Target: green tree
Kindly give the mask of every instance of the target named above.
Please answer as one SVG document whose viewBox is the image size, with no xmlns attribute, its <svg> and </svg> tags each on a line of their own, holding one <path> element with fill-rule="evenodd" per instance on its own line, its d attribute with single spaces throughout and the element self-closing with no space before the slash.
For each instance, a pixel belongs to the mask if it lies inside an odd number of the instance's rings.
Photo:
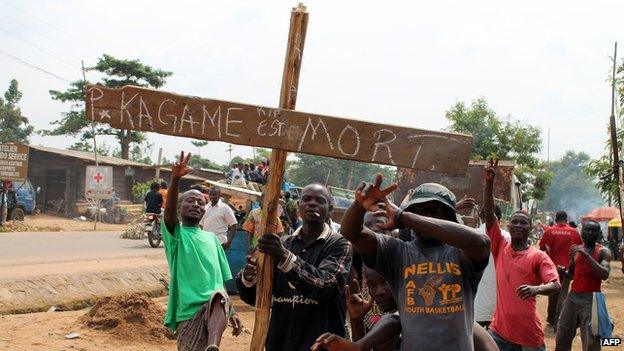
<svg viewBox="0 0 624 351">
<path fill-rule="evenodd" d="M 198 148 L 197 156 L 200 157 L 201 157 L 201 149 L 206 146 L 207 146 L 209 142 L 208 141 L 200 140 L 192 141 L 191 140 L 191 144 Z"/>
<path fill-rule="evenodd" d="M 371 181 L 377 173 L 381 173 L 386 184 L 392 181 L 395 176 L 395 171 L 392 167 L 382 166 L 374 164 L 351 161 L 312 155 L 302 154 L 295 154 L 296 158 L 287 169 L 286 177 L 288 181 L 300 186 L 304 186 L 311 183 L 318 183 L 325 184 L 327 179 L 327 185 L 336 187 L 353 189 L 357 183 L 363 180 Z"/>
<path fill-rule="evenodd" d="M 71 150 L 77 150 L 82 151 L 93 152 L 93 142 L 90 140 L 80 140 L 73 143 L 69 148 Z M 109 144 L 100 142 L 97 147 L 98 155 L 107 156 L 111 156 L 111 148 Z"/>
<path fill-rule="evenodd" d="M 189 162 L 189 166 L 195 168 L 199 168 L 219 170 L 225 171 L 228 169 L 227 165 L 224 165 L 216 163 L 212 161 L 207 158 L 202 157 L 199 155 L 196 156 L 194 155 Z"/>
<path fill-rule="evenodd" d="M 14 79 L 10 82 L 8 90 L 4 93 L 4 99 L 0 98 L 0 143 L 11 142 L 28 143 L 28 138 L 32 133 L 34 128 L 29 122 L 28 118 L 22 116 L 21 110 L 18 105 L 19 101 L 21 100 L 22 94 L 19 90 L 18 81 Z"/>
<path fill-rule="evenodd" d="M 135 143 L 130 147 L 128 159 L 136 162 L 152 165 L 153 163 L 151 156 L 153 149 L 153 144 L 146 140 L 141 143 Z M 115 149 L 112 154 L 113 157 L 121 158 L 121 149 Z"/>
<path fill-rule="evenodd" d="M 596 160 L 590 161 L 584 171 L 595 180 L 595 185 L 600 192 L 605 198 L 611 198 L 614 202 L 615 206 L 619 206 L 618 184 L 613 176 L 612 147 L 610 136 L 610 128 L 607 123 L 606 134 L 607 138 L 605 143 L 604 154 Z M 616 118 L 619 126 L 623 126 L 624 120 L 624 59 L 617 68 L 616 83 L 616 88 L 619 103 L 618 114 Z M 622 141 L 624 137 L 624 128 L 620 128 L 616 130 L 617 140 L 617 149 L 622 150 Z M 624 160 L 624 155 L 620 150 L 619 158 Z M 624 172 L 624 168 L 620 167 L 620 172 Z"/>
<path fill-rule="evenodd" d="M 171 76 L 172 72 L 165 71 L 148 66 L 137 60 L 131 60 L 119 59 L 104 53 L 98 60 L 96 65 L 87 69 L 89 71 L 96 71 L 103 74 L 102 84 L 110 88 L 119 88 L 125 85 L 132 85 L 146 87 L 159 88 L 163 86 L 167 77 Z M 51 122 L 53 129 L 44 132 L 45 135 L 62 135 L 79 136 L 83 141 L 92 138 L 91 122 L 85 118 L 84 103 L 84 92 L 85 80 L 72 82 L 66 91 L 50 90 L 52 99 L 65 103 L 71 103 L 71 109 L 63 114 L 61 119 Z M 110 135 L 116 137 L 120 145 L 120 158 L 130 159 L 131 144 L 141 144 L 145 139 L 145 134 L 137 131 L 115 129 L 105 124 L 96 124 L 96 131 L 97 135 Z"/>
<path fill-rule="evenodd" d="M 463 102 L 458 102 L 446 112 L 446 117 L 451 123 L 449 130 L 455 132 L 471 134 L 474 139 L 472 154 L 472 159 L 479 160 L 495 157 L 515 160 L 518 166 L 514 172 L 520 181 L 524 200 L 530 198 L 543 199 L 549 186 L 552 175 L 546 168 L 544 163 L 537 158 L 542 143 L 541 132 L 538 128 L 510 117 L 501 118 L 489 107 L 485 98 L 479 98 L 471 102 L 470 107 Z"/>
<path fill-rule="evenodd" d="M 542 206 L 544 209 L 553 211 L 560 210 L 564 210 L 576 216 L 581 215 L 598 206 L 603 202 L 599 191 L 595 188 L 592 177 L 588 175 L 584 172 L 590 161 L 589 155 L 583 152 L 567 151 L 561 159 L 550 164 L 550 169 L 554 175 L 552 182 Z"/>
</svg>

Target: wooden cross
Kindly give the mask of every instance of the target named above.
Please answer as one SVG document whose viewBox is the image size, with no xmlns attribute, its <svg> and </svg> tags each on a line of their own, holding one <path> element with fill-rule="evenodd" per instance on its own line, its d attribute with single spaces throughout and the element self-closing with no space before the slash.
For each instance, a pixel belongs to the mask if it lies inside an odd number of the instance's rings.
<svg viewBox="0 0 624 351">
<path fill-rule="evenodd" d="M 88 85 L 86 100 L 86 110 L 88 118 L 121 129 L 143 131 L 244 145 L 272 148 L 268 185 L 263 204 L 263 216 L 259 232 L 255 233 L 258 238 L 266 232 L 276 232 L 277 208 L 288 151 L 352 160 L 457 174 L 466 173 L 472 147 L 472 136 L 423 130 L 294 111 L 308 18 L 306 7 L 301 4 L 292 10 L 289 35 L 281 88 L 279 108 L 274 108 L 186 96 L 138 87 L 128 86 L 118 89 L 110 89 L 97 85 Z M 260 273 L 257 285 L 255 323 L 250 350 L 263 351 L 270 316 L 273 263 L 271 257 L 258 253 L 258 260 Z"/>
</svg>

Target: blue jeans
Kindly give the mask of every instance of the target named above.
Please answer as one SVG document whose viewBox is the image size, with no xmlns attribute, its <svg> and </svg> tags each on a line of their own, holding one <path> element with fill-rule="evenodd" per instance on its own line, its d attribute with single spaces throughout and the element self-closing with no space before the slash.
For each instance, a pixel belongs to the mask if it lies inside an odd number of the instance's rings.
<svg viewBox="0 0 624 351">
<path fill-rule="evenodd" d="M 545 345 L 537 347 L 524 346 L 513 343 L 506 340 L 492 330 L 491 329 L 487 331 L 490 333 L 500 350 L 501 351 L 546 351 Z"/>
</svg>

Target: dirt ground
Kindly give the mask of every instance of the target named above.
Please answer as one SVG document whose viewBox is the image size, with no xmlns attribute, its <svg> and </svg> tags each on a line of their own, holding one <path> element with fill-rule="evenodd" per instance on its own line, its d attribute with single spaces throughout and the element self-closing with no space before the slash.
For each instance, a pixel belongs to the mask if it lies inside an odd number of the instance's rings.
<svg viewBox="0 0 624 351">
<path fill-rule="evenodd" d="M 42 213 L 32 216 L 26 216 L 24 222 L 8 222 L 7 225 L 8 230 L 4 231 L 20 232 L 41 231 L 56 231 L 60 232 L 65 231 L 93 231 L 94 222 L 87 220 L 86 221 L 62 217 Z M 97 222 L 97 231 L 121 231 L 128 225 L 124 224 L 115 224 L 101 223 Z"/>
<path fill-rule="evenodd" d="M 176 349 L 174 341 L 166 341 L 155 344 L 147 342 L 130 343 L 117 339 L 112 335 L 102 331 L 95 331 L 83 327 L 78 320 L 87 310 L 80 311 L 40 313 L 17 315 L 0 316 L 0 350 L 75 350 L 89 351 L 106 349 L 128 351 L 150 350 L 161 351 Z M 624 337 L 624 276 L 621 271 L 621 262 L 615 261 L 612 265 L 611 277 L 603 286 L 611 316 L 615 323 L 615 336 Z M 230 335 L 231 329 L 227 329 L 222 342 L 222 350 L 229 351 L 246 350 L 251 339 L 251 333 L 254 316 L 253 309 L 246 305 L 237 297 L 233 297 L 234 306 L 239 313 L 246 328 L 245 332 L 240 337 L 235 338 Z M 548 350 L 554 350 L 554 335 L 552 330 L 546 329 L 546 342 Z M 541 296 L 538 300 L 538 305 L 543 321 L 545 320 L 547 298 Z M 80 333 L 80 339 L 66 340 L 65 335 L 73 331 Z M 166 298 L 158 298 L 154 300 L 164 308 L 166 304 Z M 574 343 L 573 350 L 580 350 L 580 339 L 578 336 Z"/>
</svg>

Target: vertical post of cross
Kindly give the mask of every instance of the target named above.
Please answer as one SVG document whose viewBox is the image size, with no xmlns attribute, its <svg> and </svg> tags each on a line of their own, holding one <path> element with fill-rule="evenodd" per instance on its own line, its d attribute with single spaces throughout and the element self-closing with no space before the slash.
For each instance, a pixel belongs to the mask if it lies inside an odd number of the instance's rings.
<svg viewBox="0 0 624 351">
<path fill-rule="evenodd" d="M 294 109 L 296 104 L 298 84 L 308 20 L 308 13 L 305 6 L 300 3 L 297 8 L 292 8 L 289 33 L 281 88 L 279 108 L 284 109 Z M 263 351 L 269 324 L 272 295 L 273 261 L 271 257 L 258 252 L 259 277 L 256 288 L 256 298 L 255 323 L 250 347 L 250 351 Z M 267 233 L 275 233 L 278 219 L 277 208 L 282 186 L 287 154 L 284 150 L 274 149 L 271 154 L 269 165 L 269 178 L 267 182 L 268 186 L 264 196 L 263 213 L 260 229 L 255 235 L 259 237 Z"/>
</svg>

